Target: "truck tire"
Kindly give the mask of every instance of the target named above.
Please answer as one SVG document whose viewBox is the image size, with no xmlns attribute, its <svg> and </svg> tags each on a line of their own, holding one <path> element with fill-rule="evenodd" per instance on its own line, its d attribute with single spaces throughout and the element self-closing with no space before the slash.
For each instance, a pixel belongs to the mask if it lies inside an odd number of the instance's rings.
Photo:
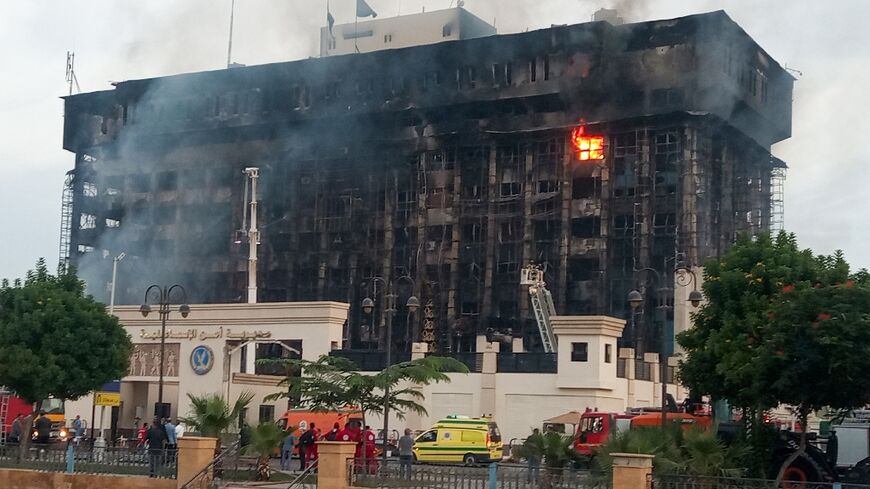
<svg viewBox="0 0 870 489">
<path fill-rule="evenodd" d="M 816 464 L 809 458 L 802 455 L 791 464 L 784 472 L 782 485 L 783 489 L 802 489 L 806 488 L 808 483 L 825 481 L 825 474 L 822 473 L 823 469 Z"/>
<path fill-rule="evenodd" d="M 477 460 L 474 454 L 468 453 L 463 456 L 463 464 L 467 466 L 473 466 L 477 464 Z"/>
</svg>

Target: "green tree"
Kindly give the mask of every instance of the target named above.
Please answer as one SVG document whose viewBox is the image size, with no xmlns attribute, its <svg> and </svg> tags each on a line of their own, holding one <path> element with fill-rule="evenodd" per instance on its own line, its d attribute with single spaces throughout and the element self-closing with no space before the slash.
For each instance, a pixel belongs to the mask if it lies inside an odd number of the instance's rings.
<svg viewBox="0 0 870 489">
<path fill-rule="evenodd" d="M 286 434 L 284 430 L 274 422 L 261 422 L 252 429 L 250 443 L 244 450 L 245 455 L 256 455 L 258 458 L 256 480 L 261 481 L 271 480 L 270 458 L 280 447 Z"/>
<path fill-rule="evenodd" d="M 115 317 L 107 314 L 104 305 L 84 294 L 84 285 L 76 276 L 74 270 L 62 270 L 56 275 L 49 274 L 44 259 L 39 259 L 34 270 L 29 272 L 23 284 L 16 279 L 11 287 L 6 280 L 0 288 L 0 384 L 10 388 L 28 402 L 35 403 L 51 396 L 61 399 L 76 399 L 97 389 L 103 385 L 127 374 L 132 345 L 128 335 Z M 22 431 L 29 434 L 32 424 L 32 416 L 27 416 Z M 23 437 L 22 450 L 26 449 L 28 437 Z"/>
<path fill-rule="evenodd" d="M 860 408 L 870 404 L 870 379 L 866 374 L 870 369 L 870 287 L 847 280 L 839 284 L 818 284 L 814 287 L 798 289 L 780 294 L 771 306 L 765 341 L 760 344 L 753 364 L 758 370 L 758 385 L 769 389 L 772 396 L 782 403 L 790 406 L 803 427 L 808 426 L 808 417 L 813 412 L 828 408 L 837 411 Z M 777 478 L 782 478 L 783 472 L 806 448 L 806 428 L 801 433 L 800 449 L 784 461 Z"/>
<path fill-rule="evenodd" d="M 708 302 L 693 316 L 695 326 L 677 337 L 687 355 L 680 365 L 680 377 L 694 392 L 728 400 L 743 409 L 745 419 L 752 430 L 749 437 L 761 439 L 761 416 L 765 410 L 784 404 L 790 405 L 805 427 L 809 413 L 822 408 L 847 409 L 862 406 L 870 402 L 870 382 L 859 373 L 870 370 L 870 330 L 867 315 L 870 293 L 865 270 L 852 275 L 841 251 L 829 256 L 814 256 L 811 251 L 799 249 L 794 235 L 781 233 L 774 239 L 763 235 L 755 240 L 741 239 L 722 257 L 707 264 L 703 289 Z M 781 463 L 778 479 L 804 449 L 807 441 L 803 435 L 799 449 Z"/>
<path fill-rule="evenodd" d="M 770 305 L 777 294 L 790 284 L 813 284 L 818 274 L 816 261 L 810 250 L 799 250 L 794 236 L 782 233 L 774 240 L 765 234 L 754 240 L 743 237 L 721 259 L 709 261 L 705 267 L 703 290 L 706 302 L 693 316 L 694 327 L 678 335 L 677 340 L 686 353 L 686 358 L 680 364 L 680 379 L 695 392 L 729 400 L 734 405 L 750 409 L 763 408 L 778 405 L 767 390 L 760 390 L 755 382 L 756 372 L 750 364 L 755 355 L 755 350 L 763 337 Z"/>
<path fill-rule="evenodd" d="M 231 427 L 238 421 L 241 414 L 254 398 L 254 394 L 250 392 L 242 392 L 231 406 L 223 396 L 218 394 L 195 395 L 188 392 L 188 397 L 190 401 L 190 410 L 187 416 L 179 418 L 181 422 L 190 427 L 194 431 L 205 437 L 220 438 L 230 431 Z"/>
</svg>

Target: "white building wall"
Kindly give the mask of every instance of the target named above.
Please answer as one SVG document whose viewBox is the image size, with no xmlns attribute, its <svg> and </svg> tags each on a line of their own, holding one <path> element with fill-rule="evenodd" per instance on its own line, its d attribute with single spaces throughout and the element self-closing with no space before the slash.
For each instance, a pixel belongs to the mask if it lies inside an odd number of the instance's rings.
<svg viewBox="0 0 870 489">
<path fill-rule="evenodd" d="M 623 321 L 604 317 L 557 317 L 553 321 L 559 344 L 558 373 L 496 373 L 497 344 L 481 344 L 483 373 L 450 374 L 451 382 L 423 387 L 425 415 L 410 414 L 403 420 L 391 415 L 391 430 L 424 430 L 439 419 L 452 414 L 471 416 L 492 415 L 501 428 L 505 441 L 524 438 L 535 427 L 541 427 L 544 420 L 571 411 L 582 411 L 586 408 L 609 412 L 623 412 L 630 407 L 659 406 L 660 386 L 655 375 L 652 381 L 634 380 L 633 365 L 626 368 L 627 379 L 617 377 L 617 358 L 634 359 L 632 350 L 616 351 L 616 339 L 622 332 Z M 315 359 L 340 345 L 347 305 L 332 303 L 302 303 L 298 304 L 258 304 L 194 305 L 188 319 L 174 318 L 166 327 L 176 335 L 170 340 L 179 347 L 178 376 L 165 378 L 164 400 L 172 404 L 172 416 L 186 415 L 189 405 L 187 394 L 223 394 L 233 401 L 245 390 L 256 395 L 248 408 L 247 422 L 256 424 L 260 405 L 272 405 L 277 419 L 287 408 L 285 399 L 266 403 L 262 398 L 280 390 L 278 377 L 239 373 L 241 355 L 237 350 L 226 364 L 227 334 L 231 332 L 259 332 L 270 340 L 302 340 L 303 358 Z M 157 397 L 156 377 L 129 376 L 122 379 L 121 391 L 123 404 L 120 414 L 119 428 L 131 429 L 136 421 L 150 422 Z M 135 307 L 122 307 L 115 310 L 135 343 L 159 343 L 159 321 L 155 318 L 142 319 Z M 190 353 L 199 345 L 208 345 L 216 355 L 212 369 L 206 375 L 196 375 L 190 364 Z M 91 396 L 67 403 L 70 418 L 78 414 L 90 422 Z M 581 341 L 590 345 L 587 362 L 571 362 L 570 344 Z M 374 427 L 383 426 L 380 417 L 368 415 L 367 422 Z M 414 349 L 416 358 L 425 354 L 425 344 L 417 344 Z M 604 349 L 610 343 L 612 363 L 604 362 Z M 107 408 L 102 427 L 109 429 L 110 412 Z M 196 329 L 195 337 L 180 336 Z M 685 395 L 672 389 L 678 401 Z"/>
<path fill-rule="evenodd" d="M 363 53 L 387 49 L 392 49 L 486 36 L 496 34 L 496 29 L 462 8 L 447 9 L 371 20 L 361 20 L 355 23 L 337 24 L 333 27 L 334 38 L 330 39 L 328 27 L 320 28 L 321 45 L 320 56 L 329 56 L 357 53 Z"/>
</svg>

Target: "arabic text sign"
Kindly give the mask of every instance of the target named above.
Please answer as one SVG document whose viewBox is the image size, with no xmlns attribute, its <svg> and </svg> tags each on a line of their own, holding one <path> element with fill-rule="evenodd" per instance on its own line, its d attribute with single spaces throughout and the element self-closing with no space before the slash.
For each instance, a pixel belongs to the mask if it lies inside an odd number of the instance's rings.
<svg viewBox="0 0 870 489">
<path fill-rule="evenodd" d="M 119 392 L 96 392 L 95 397 L 94 404 L 97 406 L 102 406 L 119 407 L 121 404 L 121 397 Z"/>
<path fill-rule="evenodd" d="M 192 328 L 184 330 L 180 330 L 166 329 L 163 339 L 186 339 L 190 341 L 197 339 L 201 340 L 226 338 L 230 339 L 251 340 L 271 338 L 272 333 L 268 331 L 255 330 L 251 331 L 246 330 L 236 331 L 220 327 L 211 332 Z M 141 329 L 139 334 L 140 338 L 152 340 L 158 340 L 162 337 L 160 331 L 149 332 L 145 329 Z"/>
</svg>

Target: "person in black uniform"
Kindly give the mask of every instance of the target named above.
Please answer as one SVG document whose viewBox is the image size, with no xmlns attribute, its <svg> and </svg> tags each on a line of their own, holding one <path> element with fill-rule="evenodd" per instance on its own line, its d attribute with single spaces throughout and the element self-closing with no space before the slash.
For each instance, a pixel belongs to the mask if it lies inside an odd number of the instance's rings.
<svg viewBox="0 0 870 489">
<path fill-rule="evenodd" d="M 148 446 L 149 462 L 149 477 L 156 477 L 158 467 L 162 466 L 163 462 L 163 457 L 164 447 L 167 442 L 167 438 L 166 431 L 159 419 L 155 418 L 154 421 L 146 434 L 146 441 Z"/>
</svg>

